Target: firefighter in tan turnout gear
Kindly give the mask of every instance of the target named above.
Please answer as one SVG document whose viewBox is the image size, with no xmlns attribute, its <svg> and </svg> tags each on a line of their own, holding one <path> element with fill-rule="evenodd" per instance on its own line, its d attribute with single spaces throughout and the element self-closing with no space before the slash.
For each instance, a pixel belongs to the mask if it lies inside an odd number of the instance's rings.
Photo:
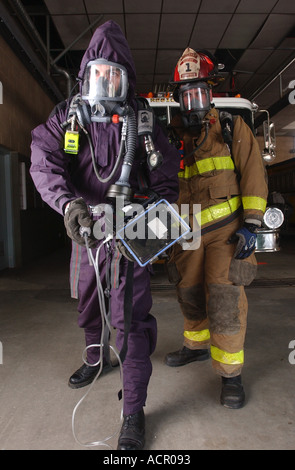
<svg viewBox="0 0 295 470">
<path fill-rule="evenodd" d="M 240 116 L 233 118 L 231 146 L 225 141 L 219 113 L 212 104 L 212 88 L 218 81 L 218 66 L 215 58 L 206 51 L 197 51 L 187 48 L 178 62 L 174 74 L 174 99 L 180 103 L 180 115 L 175 116 L 171 124 L 174 136 L 183 142 L 184 156 L 182 168 L 179 173 L 180 194 L 178 204 L 189 204 L 191 226 L 195 216 L 201 228 L 200 246 L 196 249 L 185 249 L 176 243 L 167 266 L 169 274 L 176 285 L 179 304 L 184 317 L 184 343 L 180 350 L 167 354 L 165 361 L 168 366 L 175 367 L 207 359 L 211 355 L 213 370 L 222 377 L 220 402 L 228 408 L 241 408 L 246 401 L 240 373 L 244 362 L 244 345 L 248 306 L 244 286 L 250 284 L 255 277 L 257 265 L 254 253 L 257 228 L 261 225 L 268 194 L 265 169 L 258 145 L 250 129 Z M 201 204 L 201 212 L 194 213 L 195 204 Z"/>
</svg>

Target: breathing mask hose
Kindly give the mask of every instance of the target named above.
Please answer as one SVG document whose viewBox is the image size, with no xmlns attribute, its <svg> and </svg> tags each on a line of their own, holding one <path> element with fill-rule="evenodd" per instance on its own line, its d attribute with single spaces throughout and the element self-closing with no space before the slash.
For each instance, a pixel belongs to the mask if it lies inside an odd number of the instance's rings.
<svg viewBox="0 0 295 470">
<path fill-rule="evenodd" d="M 186 155 L 186 157 L 190 157 L 192 155 L 204 144 L 208 137 L 209 131 L 209 122 L 207 121 L 205 121 L 205 135 L 203 139 L 200 143 L 200 144 L 195 147 L 189 154 L 190 155 Z"/>
<path fill-rule="evenodd" d="M 94 171 L 96 176 L 101 183 L 107 183 L 113 176 L 117 170 L 122 157 L 124 152 L 124 141 L 121 141 L 120 147 L 116 162 L 113 169 L 109 175 L 105 178 L 102 178 L 99 174 L 99 172 L 96 163 L 93 146 L 91 139 L 88 133 L 86 135 L 89 143 L 92 161 Z"/>
<path fill-rule="evenodd" d="M 133 109 L 129 107 L 127 115 L 127 124 L 123 121 L 122 132 L 122 137 L 119 151 L 116 162 L 112 171 L 106 178 L 102 178 L 99 174 L 95 158 L 93 146 L 91 139 L 88 133 L 89 132 L 85 132 L 89 143 L 93 167 L 96 176 L 101 183 L 107 183 L 113 177 L 117 170 L 123 155 L 126 147 L 127 149 L 123 162 L 121 174 L 119 179 L 116 183 L 116 185 L 124 186 L 130 187 L 129 178 L 132 165 L 134 160 L 136 148 L 137 138 L 137 126 L 135 114 Z M 127 132 L 125 131 L 127 126 Z"/>
<path fill-rule="evenodd" d="M 128 123 L 126 144 L 127 150 L 123 162 L 120 178 L 116 183 L 117 185 L 126 186 L 130 187 L 129 178 L 135 155 L 137 140 L 137 125 L 135 113 L 133 109 L 130 106 L 127 114 L 128 118 Z"/>
<path fill-rule="evenodd" d="M 107 193 L 107 198 L 113 203 L 117 197 L 124 197 L 126 201 L 130 200 L 132 196 L 132 191 L 130 186 L 129 179 L 130 174 L 134 160 L 136 151 L 137 137 L 137 122 L 135 113 L 133 109 L 129 107 L 127 115 L 127 121 L 128 123 L 127 127 L 126 146 L 126 152 L 124 157 L 121 171 L 121 175 L 116 183 L 111 185 Z"/>
</svg>

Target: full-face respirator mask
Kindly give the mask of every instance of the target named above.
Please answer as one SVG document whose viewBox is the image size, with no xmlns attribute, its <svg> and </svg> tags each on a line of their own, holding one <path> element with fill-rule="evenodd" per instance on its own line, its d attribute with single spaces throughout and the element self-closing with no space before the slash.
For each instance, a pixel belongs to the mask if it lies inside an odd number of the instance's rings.
<svg viewBox="0 0 295 470">
<path fill-rule="evenodd" d="M 183 122 L 186 127 L 196 131 L 198 131 L 201 129 L 203 122 L 205 116 L 211 108 L 210 97 L 210 88 L 206 82 L 197 82 L 193 83 L 188 83 L 180 86 L 178 91 L 179 95 L 180 110 L 181 110 Z"/>
<path fill-rule="evenodd" d="M 87 64 L 82 82 L 81 95 L 82 99 L 89 103 L 91 111 L 91 121 L 104 121 L 103 117 L 117 115 L 122 116 L 127 114 L 127 110 L 126 101 L 128 89 L 128 77 L 126 69 L 121 65 L 102 59 L 96 59 Z"/>
</svg>

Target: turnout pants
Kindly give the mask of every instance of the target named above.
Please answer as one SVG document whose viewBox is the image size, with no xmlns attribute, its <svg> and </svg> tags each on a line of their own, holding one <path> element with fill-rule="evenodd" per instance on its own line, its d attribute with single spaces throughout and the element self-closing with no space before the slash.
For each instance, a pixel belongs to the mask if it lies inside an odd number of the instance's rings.
<svg viewBox="0 0 295 470">
<path fill-rule="evenodd" d="M 145 404 L 147 393 L 147 389 L 152 370 L 150 356 L 155 349 L 157 332 L 156 319 L 149 313 L 152 305 L 152 299 L 150 289 L 150 275 L 148 269 L 140 267 L 137 263 L 134 263 L 132 313 L 132 320 L 128 338 L 128 349 L 123 365 L 124 406 L 123 411 L 125 415 L 138 412 Z M 71 277 L 72 297 L 79 297 L 78 312 L 79 310 L 78 325 L 85 330 L 86 347 L 92 344 L 99 344 L 101 340 L 101 315 L 97 292 L 96 277 L 94 267 L 89 265 L 86 248 L 73 244 L 71 263 Z M 111 324 L 116 330 L 116 347 L 120 353 L 123 344 L 125 327 L 124 320 L 124 298 L 127 267 L 128 261 L 115 250 L 112 253 L 110 261 L 112 266 L 111 273 L 109 273 L 106 261 L 106 252 L 102 247 L 99 262 L 100 276 L 103 288 L 107 288 L 106 277 L 111 276 L 112 287 L 110 293 Z M 94 364 L 99 360 L 100 348 L 88 348 L 87 353 L 87 361 Z"/>
<path fill-rule="evenodd" d="M 170 261 L 175 263 L 178 275 L 177 292 L 179 304 L 184 317 L 184 345 L 191 349 L 201 349 L 210 348 L 213 368 L 217 374 L 227 377 L 235 376 L 240 374 L 244 363 L 244 344 L 246 329 L 248 305 L 245 293 L 244 286 L 250 284 L 255 277 L 257 264 L 254 254 L 244 260 L 237 260 L 233 258 L 236 244 L 227 244 L 228 240 L 240 226 L 240 220 L 236 219 L 224 227 L 212 231 L 202 235 L 199 248 L 192 250 L 182 250 L 180 245 L 176 244 Z"/>
</svg>

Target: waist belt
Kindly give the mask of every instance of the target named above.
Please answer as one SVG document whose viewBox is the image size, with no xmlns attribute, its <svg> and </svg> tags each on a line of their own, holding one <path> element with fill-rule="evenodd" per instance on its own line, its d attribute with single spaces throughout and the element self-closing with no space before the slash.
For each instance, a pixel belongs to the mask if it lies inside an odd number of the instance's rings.
<svg viewBox="0 0 295 470">
<path fill-rule="evenodd" d="M 241 205 L 241 196 L 236 196 L 222 203 L 214 205 L 195 214 L 195 217 L 198 223 L 201 227 L 209 223 L 230 215 L 237 211 Z"/>
</svg>

